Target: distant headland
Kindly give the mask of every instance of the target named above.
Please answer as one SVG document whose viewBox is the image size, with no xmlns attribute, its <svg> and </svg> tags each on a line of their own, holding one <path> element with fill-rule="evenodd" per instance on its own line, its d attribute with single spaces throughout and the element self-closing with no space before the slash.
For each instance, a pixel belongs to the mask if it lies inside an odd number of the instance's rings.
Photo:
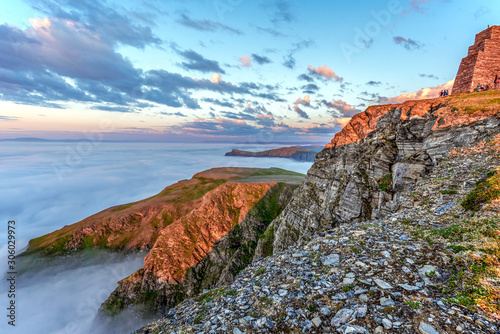
<svg viewBox="0 0 500 334">
<path fill-rule="evenodd" d="M 314 161 L 315 155 L 321 150 L 322 146 L 293 146 L 289 147 L 285 147 L 263 151 L 257 152 L 253 152 L 234 149 L 231 151 L 226 153 L 225 156 L 231 156 L 254 157 L 270 157 L 287 158 L 299 161 Z"/>
</svg>

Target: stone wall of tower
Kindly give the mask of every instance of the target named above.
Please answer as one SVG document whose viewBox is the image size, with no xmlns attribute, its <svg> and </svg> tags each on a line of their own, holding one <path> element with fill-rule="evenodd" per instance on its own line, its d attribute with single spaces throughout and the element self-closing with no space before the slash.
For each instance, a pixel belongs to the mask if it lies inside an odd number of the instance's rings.
<svg viewBox="0 0 500 334">
<path fill-rule="evenodd" d="M 492 26 L 476 35 L 475 42 L 469 49 L 467 57 L 463 58 L 460 65 L 452 91 L 454 93 L 470 92 L 479 84 L 493 86 L 493 81 L 496 75 L 500 75 L 500 26 Z"/>
</svg>

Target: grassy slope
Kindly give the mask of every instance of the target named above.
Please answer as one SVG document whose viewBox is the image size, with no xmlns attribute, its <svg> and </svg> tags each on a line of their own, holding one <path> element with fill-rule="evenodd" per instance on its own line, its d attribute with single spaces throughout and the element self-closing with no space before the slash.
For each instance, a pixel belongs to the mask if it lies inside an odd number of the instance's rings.
<svg viewBox="0 0 500 334">
<path fill-rule="evenodd" d="M 228 182 L 283 182 L 294 183 L 301 182 L 305 175 L 276 168 L 265 169 L 249 168 L 215 168 L 195 175 L 189 180 L 184 180 L 167 187 L 158 194 L 149 198 L 139 201 L 109 208 L 72 225 L 68 225 L 56 231 L 31 240 L 28 248 L 23 255 L 36 253 L 46 255 L 58 255 L 95 247 L 117 250 L 122 249 L 126 250 L 151 247 L 156 240 L 160 229 L 167 226 L 196 207 L 199 199 L 208 192 Z M 78 236 L 84 230 L 92 230 L 83 237 Z M 151 217 L 145 217 L 146 213 L 156 213 Z"/>
</svg>

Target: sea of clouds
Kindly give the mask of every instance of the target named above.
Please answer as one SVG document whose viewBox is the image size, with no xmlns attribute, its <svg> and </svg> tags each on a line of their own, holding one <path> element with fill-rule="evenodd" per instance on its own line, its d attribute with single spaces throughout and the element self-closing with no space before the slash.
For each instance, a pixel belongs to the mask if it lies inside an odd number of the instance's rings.
<svg viewBox="0 0 500 334">
<path fill-rule="evenodd" d="M 7 270 L 7 221 L 16 220 L 16 246 L 18 254 L 26 245 L 29 240 L 81 220 L 111 206 L 128 203 L 149 197 L 159 192 L 165 187 L 182 179 L 191 178 L 193 174 L 214 167 L 278 167 L 306 174 L 312 163 L 298 162 L 289 159 L 263 158 L 225 157 L 224 153 L 234 148 L 252 150 L 261 150 L 279 147 L 279 145 L 239 145 L 235 147 L 229 144 L 118 143 L 102 142 L 98 145 L 84 147 L 78 142 L 26 142 L 0 141 L 0 172 L 2 179 L 0 186 L 0 223 L 5 227 L 0 230 L 0 270 L 5 274 Z M 43 263 L 31 263 L 32 270 L 17 277 L 16 301 L 17 305 L 16 328 L 7 324 L 7 284 L 5 278 L 0 285 L 0 307 L 5 315 L 0 314 L 0 333 L 88 333 L 100 305 L 115 288 L 118 281 L 141 267 L 144 254 L 134 254 L 126 257 L 105 253 L 74 259 L 71 266 L 67 262 Z M 138 320 L 131 319 L 119 332 L 128 331 L 143 325 Z M 90 332 L 97 332 L 95 328 Z"/>
</svg>

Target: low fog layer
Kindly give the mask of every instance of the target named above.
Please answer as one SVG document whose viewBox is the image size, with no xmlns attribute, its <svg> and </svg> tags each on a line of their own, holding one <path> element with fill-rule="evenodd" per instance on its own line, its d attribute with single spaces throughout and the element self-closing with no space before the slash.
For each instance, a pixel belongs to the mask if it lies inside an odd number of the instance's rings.
<svg viewBox="0 0 500 334">
<path fill-rule="evenodd" d="M 14 333 L 47 334 L 51 333 L 64 334 L 105 333 L 111 332 L 96 329 L 95 317 L 101 304 L 117 286 L 117 282 L 142 266 L 144 254 L 137 254 L 124 257 L 114 254 L 95 251 L 64 258 L 52 263 L 38 260 L 34 263 L 27 263 L 27 259 L 18 259 L 21 271 L 25 271 L 29 265 L 30 270 L 19 275 L 16 295 L 17 313 L 16 325 L 14 329 L 3 320 L 0 326 L 2 333 Z M 117 329 L 117 333 L 127 333 L 142 326 L 146 320 L 131 319 L 132 323 L 123 323 L 123 327 Z M 6 281 L 2 275 L 1 291 L 7 291 Z M 6 296 L 2 295 L 2 305 L 7 305 Z"/>
<path fill-rule="evenodd" d="M 24 143 L 3 141 L 0 145 L 2 183 L 0 183 L 0 200 L 2 207 L 0 214 L 0 222 L 4 222 L 6 228 L 0 229 L 0 263 L 7 263 L 7 220 L 16 219 L 16 244 L 18 252 L 25 247 L 29 239 L 37 237 L 78 221 L 111 206 L 128 203 L 154 195 L 165 187 L 182 179 L 187 179 L 197 172 L 214 167 L 278 167 L 306 174 L 312 163 L 297 162 L 290 159 L 225 157 L 224 154 L 234 148 L 245 150 L 262 150 L 276 148 L 280 145 L 180 144 L 156 143 L 99 143 L 89 146 L 87 142 L 36 142 Z M 16 329 L 8 328 L 8 333 L 78 333 L 81 329 L 85 331 L 97 308 L 115 288 L 117 282 L 142 266 L 142 261 L 136 258 L 104 265 L 99 262 L 105 258 L 100 257 L 92 260 L 92 265 L 85 261 L 85 267 L 80 268 L 81 262 L 73 262 L 69 270 L 66 264 L 44 269 L 40 268 L 18 278 L 18 288 L 17 301 L 19 305 Z M 0 305 L 7 305 L 6 294 L 2 294 Z M 2 321 L 0 332 L 4 332 L 6 321 Z M 1 272 L 6 273 L 6 267 L 2 267 Z"/>
</svg>

